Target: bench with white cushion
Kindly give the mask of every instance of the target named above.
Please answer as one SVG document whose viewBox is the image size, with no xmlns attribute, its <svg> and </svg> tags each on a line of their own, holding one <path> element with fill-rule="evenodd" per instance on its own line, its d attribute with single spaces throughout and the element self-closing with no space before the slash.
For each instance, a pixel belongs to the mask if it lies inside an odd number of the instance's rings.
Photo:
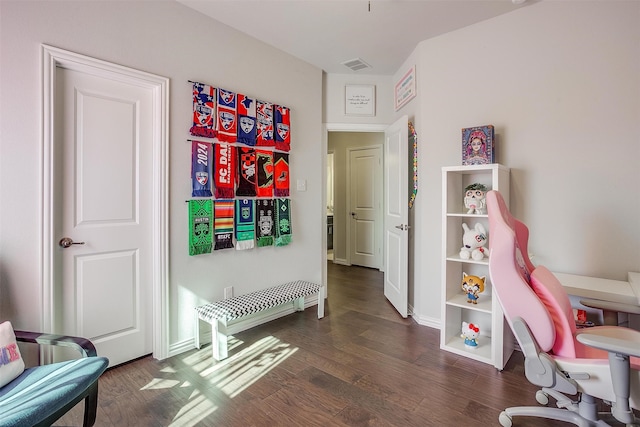
<svg viewBox="0 0 640 427">
<path fill-rule="evenodd" d="M 320 291 L 322 286 L 306 281 L 298 280 L 269 288 L 211 303 L 206 304 L 195 308 L 195 346 L 200 349 L 200 333 L 199 328 L 201 320 L 210 324 L 212 328 L 212 346 L 214 359 L 219 361 L 228 357 L 227 336 L 227 322 L 284 304 L 293 302 L 293 306 L 296 311 L 304 311 L 304 297 L 318 293 L 318 318 L 324 317 L 324 298 Z"/>
</svg>

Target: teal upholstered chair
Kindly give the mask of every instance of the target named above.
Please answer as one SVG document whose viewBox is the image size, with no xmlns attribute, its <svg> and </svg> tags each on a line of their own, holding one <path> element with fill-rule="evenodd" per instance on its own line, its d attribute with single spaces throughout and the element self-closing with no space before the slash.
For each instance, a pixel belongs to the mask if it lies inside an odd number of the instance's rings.
<svg viewBox="0 0 640 427">
<path fill-rule="evenodd" d="M 94 346 L 89 340 L 75 337 L 36 333 L 15 330 L 16 341 L 44 345 L 72 347 L 79 351 L 83 357 L 68 361 L 26 368 L 23 373 L 0 389 L 0 426 L 50 426 L 83 399 L 85 400 L 84 415 L 84 426 L 92 426 L 96 418 L 98 390 L 98 379 L 108 366 L 108 358 L 98 357 Z"/>
</svg>

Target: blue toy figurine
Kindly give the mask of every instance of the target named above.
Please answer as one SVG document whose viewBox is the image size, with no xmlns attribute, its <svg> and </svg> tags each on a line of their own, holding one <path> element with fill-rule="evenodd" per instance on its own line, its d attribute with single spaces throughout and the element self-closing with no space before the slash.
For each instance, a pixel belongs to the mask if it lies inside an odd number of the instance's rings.
<svg viewBox="0 0 640 427">
<path fill-rule="evenodd" d="M 463 321 L 462 324 L 462 333 L 461 337 L 465 339 L 464 340 L 465 347 L 469 349 L 473 349 L 477 348 L 478 344 L 478 337 L 480 333 L 479 327 L 472 323 L 468 323 Z"/>
</svg>

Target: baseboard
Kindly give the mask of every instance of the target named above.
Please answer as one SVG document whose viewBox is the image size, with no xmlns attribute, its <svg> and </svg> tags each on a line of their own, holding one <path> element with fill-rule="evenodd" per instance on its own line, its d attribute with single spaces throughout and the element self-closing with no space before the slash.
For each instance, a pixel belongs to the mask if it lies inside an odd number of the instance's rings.
<svg viewBox="0 0 640 427">
<path fill-rule="evenodd" d="M 342 258 L 335 258 L 335 256 L 333 261 L 336 265 L 337 264 L 343 265 L 350 266 L 346 259 Z"/>
<path fill-rule="evenodd" d="M 232 335 L 290 314 L 297 313 L 293 306 L 293 302 L 285 304 L 262 311 L 239 319 L 228 321 L 227 328 L 228 335 Z M 169 345 L 169 357 L 177 355 L 195 349 L 195 337 L 186 339 Z M 201 345 L 211 343 L 211 328 L 207 326 L 206 322 L 201 321 L 200 326 L 200 339 Z M 305 297 L 305 309 L 313 307 L 317 310 L 318 294 Z"/>
<path fill-rule="evenodd" d="M 429 316 L 423 316 L 414 314 L 412 315 L 415 321 L 420 325 L 421 325 L 437 329 L 441 329 L 441 319 L 439 318 L 427 317 Z"/>
</svg>

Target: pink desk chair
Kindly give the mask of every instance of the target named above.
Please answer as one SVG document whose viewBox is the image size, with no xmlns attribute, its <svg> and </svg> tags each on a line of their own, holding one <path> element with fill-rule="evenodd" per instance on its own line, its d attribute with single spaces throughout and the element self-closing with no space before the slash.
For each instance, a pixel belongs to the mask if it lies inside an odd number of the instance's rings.
<svg viewBox="0 0 640 427">
<path fill-rule="evenodd" d="M 529 259 L 527 248 L 529 233 L 527 226 L 512 216 L 499 191 L 489 191 L 486 197 L 489 220 L 489 240 L 490 248 L 489 267 L 491 282 L 509 324 L 525 356 L 525 375 L 530 382 L 542 388 L 535 395 L 539 403 L 546 406 L 550 396 L 555 399 L 557 408 L 539 406 L 506 408 L 499 416 L 500 425 L 510 427 L 514 417 L 523 416 L 538 417 L 564 421 L 580 426 L 608 426 L 606 420 L 614 420 L 629 425 L 640 425 L 632 409 L 640 409 L 640 332 L 623 327 L 609 326 L 576 329 L 569 298 L 562 286 L 552 273 L 543 266 L 534 267 Z M 603 414 L 597 411 L 598 398 L 611 404 L 611 411 Z"/>
</svg>

